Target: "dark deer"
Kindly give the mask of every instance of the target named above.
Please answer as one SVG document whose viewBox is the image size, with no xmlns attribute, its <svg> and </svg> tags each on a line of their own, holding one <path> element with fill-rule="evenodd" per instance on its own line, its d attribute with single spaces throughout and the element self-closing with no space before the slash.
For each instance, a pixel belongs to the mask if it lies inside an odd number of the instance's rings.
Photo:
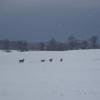
<svg viewBox="0 0 100 100">
<path fill-rule="evenodd" d="M 61 62 L 64 60 L 61 58 L 60 61 Z"/>
<path fill-rule="evenodd" d="M 42 58 L 41 62 L 45 62 L 44 58 L 43 60 Z"/>
<path fill-rule="evenodd" d="M 19 63 L 24 63 L 24 58 L 22 59 L 21 60 L 20 58 Z"/>
<path fill-rule="evenodd" d="M 52 58 L 48 60 L 51 62 L 54 60 Z"/>
</svg>

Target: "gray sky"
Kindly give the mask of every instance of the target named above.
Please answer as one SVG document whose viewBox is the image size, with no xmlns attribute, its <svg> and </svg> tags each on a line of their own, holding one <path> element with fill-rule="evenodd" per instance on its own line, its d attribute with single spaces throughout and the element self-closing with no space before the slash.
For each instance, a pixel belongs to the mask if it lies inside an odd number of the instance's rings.
<svg viewBox="0 0 100 100">
<path fill-rule="evenodd" d="M 68 35 L 73 35 L 77 37 L 86 38 L 91 36 L 92 35 L 99 35 L 100 33 L 100 1 L 98 0 L 0 0 L 0 36 L 1 40 L 2 38 L 17 39 L 22 39 L 30 41 L 46 41 L 51 38 L 57 38 L 58 40 L 65 41 Z"/>
</svg>

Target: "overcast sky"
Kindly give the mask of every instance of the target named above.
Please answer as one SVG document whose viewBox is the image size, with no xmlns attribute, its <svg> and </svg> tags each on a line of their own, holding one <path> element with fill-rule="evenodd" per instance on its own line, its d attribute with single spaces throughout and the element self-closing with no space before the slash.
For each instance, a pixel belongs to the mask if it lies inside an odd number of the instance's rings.
<svg viewBox="0 0 100 100">
<path fill-rule="evenodd" d="M 92 35 L 99 35 L 100 33 L 100 0 L 0 0 L 0 37 L 1 39 L 6 38 L 15 40 L 21 39 L 31 41 L 46 41 L 49 39 L 54 37 L 55 38 L 59 40 L 64 41 L 66 40 L 67 36 L 72 35 L 73 35 L 80 38 L 86 38 Z"/>
</svg>

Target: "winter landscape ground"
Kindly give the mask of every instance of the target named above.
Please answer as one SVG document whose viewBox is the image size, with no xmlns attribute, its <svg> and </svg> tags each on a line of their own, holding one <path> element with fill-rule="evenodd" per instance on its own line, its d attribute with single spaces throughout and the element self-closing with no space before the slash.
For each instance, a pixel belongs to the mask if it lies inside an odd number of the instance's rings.
<svg viewBox="0 0 100 100">
<path fill-rule="evenodd" d="M 100 100 L 100 50 L 75 50 L 71 51 L 60 51 L 62 52 L 40 51 L 22 52 L 13 51 L 9 53 L 4 52 L 0 50 L 0 100 Z M 21 58 L 25 58 L 25 62 L 23 63 L 19 63 L 19 59 L 23 59 Z M 49 58 L 53 58 L 53 62 L 49 62 Z M 46 60 L 45 62 L 41 62 L 41 58 Z M 63 62 L 58 61 L 61 58 L 63 58 Z"/>
</svg>

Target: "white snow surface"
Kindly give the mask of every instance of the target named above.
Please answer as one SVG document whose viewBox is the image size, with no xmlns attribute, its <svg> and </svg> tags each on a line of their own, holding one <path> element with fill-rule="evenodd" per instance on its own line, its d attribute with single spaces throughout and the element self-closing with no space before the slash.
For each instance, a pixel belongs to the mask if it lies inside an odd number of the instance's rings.
<svg viewBox="0 0 100 100">
<path fill-rule="evenodd" d="M 71 51 L 61 51 L 57 52 L 49 51 L 40 51 L 22 52 L 12 51 L 11 53 L 7 53 L 2 51 L 0 51 L 0 100 L 100 100 L 100 50 L 75 50 Z M 22 59 L 25 58 L 25 62 L 23 63 L 19 63 L 19 59 Z M 53 58 L 53 62 L 49 62 L 49 58 Z M 63 62 L 60 62 L 59 58 L 63 58 Z M 45 62 L 41 62 L 41 58 L 46 60 Z"/>
</svg>

